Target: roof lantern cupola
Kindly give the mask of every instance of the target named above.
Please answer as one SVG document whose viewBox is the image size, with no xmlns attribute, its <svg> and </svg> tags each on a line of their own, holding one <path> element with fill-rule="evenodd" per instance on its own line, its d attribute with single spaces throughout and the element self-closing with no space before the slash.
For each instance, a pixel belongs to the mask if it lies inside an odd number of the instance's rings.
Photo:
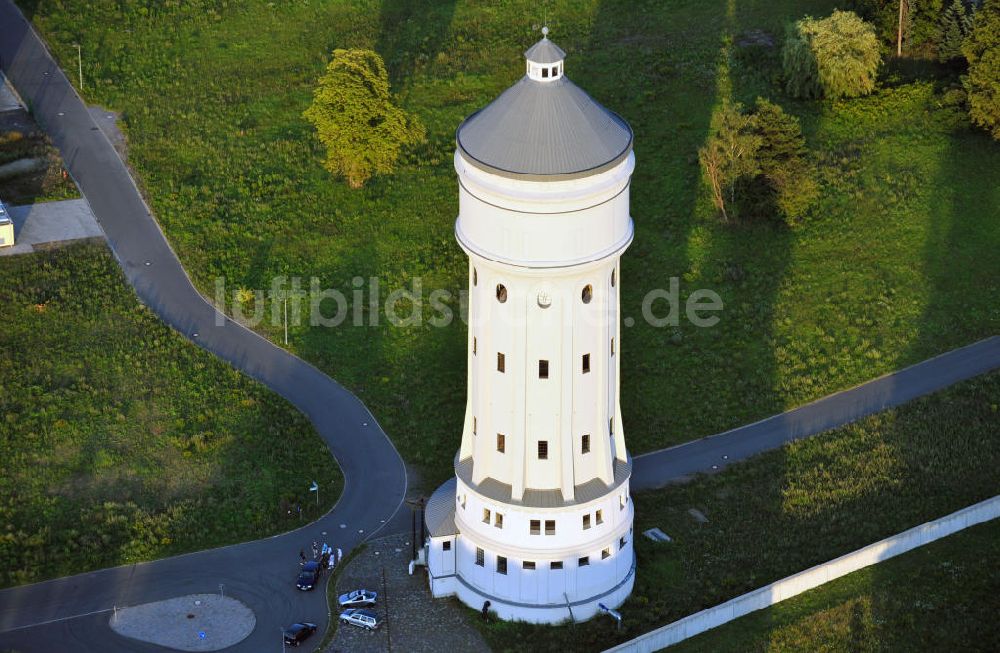
<svg viewBox="0 0 1000 653">
<path fill-rule="evenodd" d="M 535 44 L 524 53 L 526 60 L 526 74 L 530 79 L 542 82 L 549 82 L 561 79 L 564 74 L 564 63 L 565 53 L 562 49 L 547 38 L 548 27 L 542 27 L 543 38 Z"/>
</svg>

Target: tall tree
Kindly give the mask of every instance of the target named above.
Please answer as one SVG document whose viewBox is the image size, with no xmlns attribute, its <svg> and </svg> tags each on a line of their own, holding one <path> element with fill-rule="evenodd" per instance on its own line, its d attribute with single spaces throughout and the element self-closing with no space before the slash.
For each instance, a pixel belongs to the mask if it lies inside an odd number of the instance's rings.
<svg viewBox="0 0 1000 653">
<path fill-rule="evenodd" d="M 336 49 L 314 92 L 313 102 L 303 114 L 316 127 L 318 138 L 328 148 L 324 165 L 331 173 L 344 177 L 352 188 L 359 188 L 375 174 L 388 174 L 393 170 L 404 149 L 424 140 L 424 128 L 415 117 L 409 115 L 394 103 L 390 90 L 387 72 L 381 57 L 372 50 Z"/>
<path fill-rule="evenodd" d="M 938 44 L 938 57 L 940 61 L 947 62 L 963 56 L 961 48 L 965 39 L 971 30 L 972 23 L 971 18 L 968 14 L 962 0 L 953 0 L 952 4 L 946 10 L 942 16 L 941 29 Z"/>
<path fill-rule="evenodd" d="M 771 204 L 785 219 L 797 219 L 815 200 L 818 190 L 812 166 L 807 158 L 807 150 L 798 119 L 767 99 L 758 97 L 752 110 L 750 128 L 761 140 L 756 156 L 760 172 L 757 183 L 765 192 L 762 197 L 755 200 L 769 210 Z M 747 198 L 752 202 L 755 198 Z"/>
<path fill-rule="evenodd" d="M 752 118 L 744 113 L 742 105 L 727 102 L 713 115 L 713 133 L 699 152 L 699 160 L 711 190 L 713 202 L 724 222 L 731 222 L 737 218 L 736 195 L 737 182 L 744 177 L 753 177 L 761 171 L 756 156 L 761 144 L 761 137 L 752 131 Z"/>
</svg>

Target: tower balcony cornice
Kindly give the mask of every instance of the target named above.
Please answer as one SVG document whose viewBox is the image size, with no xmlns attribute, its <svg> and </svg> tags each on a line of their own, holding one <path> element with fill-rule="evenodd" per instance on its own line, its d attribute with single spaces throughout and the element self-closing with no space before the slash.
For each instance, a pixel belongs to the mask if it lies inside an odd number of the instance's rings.
<svg viewBox="0 0 1000 653">
<path fill-rule="evenodd" d="M 461 459 L 456 453 L 455 462 L 455 472 L 458 479 L 472 491 L 489 500 L 509 506 L 544 511 L 560 512 L 567 508 L 583 506 L 605 498 L 625 485 L 631 476 L 632 466 L 632 457 L 628 456 L 626 460 L 614 459 L 613 482 L 609 485 L 596 478 L 574 486 L 574 499 L 565 500 L 560 489 L 541 489 L 525 488 L 522 499 L 516 500 L 512 499 L 512 486 L 489 477 L 477 484 L 473 482 L 473 471 L 474 461 L 472 457 Z"/>
</svg>

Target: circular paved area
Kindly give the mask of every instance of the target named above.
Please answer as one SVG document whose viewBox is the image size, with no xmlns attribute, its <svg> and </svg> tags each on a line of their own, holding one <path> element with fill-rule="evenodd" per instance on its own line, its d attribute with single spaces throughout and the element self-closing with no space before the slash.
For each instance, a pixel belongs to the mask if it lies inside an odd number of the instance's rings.
<svg viewBox="0 0 1000 653">
<path fill-rule="evenodd" d="M 252 610 L 238 600 L 216 594 L 195 594 L 116 610 L 110 621 L 110 627 L 122 636 L 182 651 L 215 651 L 237 644 L 248 637 L 256 625 L 256 618 Z"/>
</svg>

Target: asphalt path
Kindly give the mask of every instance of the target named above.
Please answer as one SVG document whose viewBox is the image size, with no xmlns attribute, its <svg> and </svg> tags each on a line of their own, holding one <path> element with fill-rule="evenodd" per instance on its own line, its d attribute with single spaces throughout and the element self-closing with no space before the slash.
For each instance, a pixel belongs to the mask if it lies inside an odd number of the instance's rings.
<svg viewBox="0 0 1000 653">
<path fill-rule="evenodd" d="M 227 594 L 245 601 L 257 613 L 257 627 L 249 638 L 229 652 L 280 650 L 279 627 L 297 619 L 327 625 L 327 608 L 320 593 L 300 593 L 293 589 L 298 551 L 318 539 L 348 550 L 385 526 L 399 506 L 406 491 L 406 472 L 395 448 L 360 401 L 322 372 L 227 319 L 218 327 L 216 310 L 195 290 L 148 209 L 127 170 L 37 36 L 10 0 L 0 0 L 0 64 L 62 153 L 67 166 L 88 199 L 126 275 L 142 300 L 172 327 L 285 397 L 307 415 L 329 446 L 345 474 L 345 488 L 336 508 L 318 521 L 294 532 L 258 541 L 151 562 L 108 569 L 0 591 L 0 647 L 14 647 L 22 651 L 164 651 L 119 637 L 107 625 L 115 606 L 127 606 L 186 594 L 218 591 L 220 582 Z M 1000 337 L 992 337 L 754 424 L 635 458 L 631 486 L 638 491 L 685 480 L 698 473 L 716 471 L 734 462 L 798 439 L 834 428 L 1000 367 Z"/>
<path fill-rule="evenodd" d="M 52 139 L 93 210 L 126 277 L 144 303 L 174 329 L 289 400 L 309 418 L 334 455 L 346 480 L 336 508 L 319 520 L 297 531 L 258 541 L 141 564 L 126 566 L 0 591 L 0 649 L 11 646 L 21 651 L 88 651 L 101 652 L 165 650 L 120 637 L 107 627 L 109 609 L 192 593 L 222 591 L 247 603 L 257 616 L 257 626 L 249 638 L 229 651 L 280 650 L 280 628 L 299 619 L 327 625 L 328 611 L 324 591 L 300 592 L 294 588 L 300 548 L 308 551 L 313 540 L 326 541 L 347 551 L 380 529 L 396 513 L 406 493 L 407 477 L 402 459 L 369 411 L 355 396 L 314 367 L 227 318 L 217 322 L 218 312 L 196 291 L 159 228 L 125 166 L 39 38 L 10 0 L 0 0 L 0 65 Z"/>
<path fill-rule="evenodd" d="M 693 474 L 718 472 L 728 465 L 762 452 L 780 447 L 788 442 L 824 432 L 937 391 L 964 380 L 1000 368 L 1000 336 L 995 336 L 951 351 L 895 372 L 761 421 L 697 440 L 635 457 L 630 485 L 633 490 L 645 490 L 688 480 Z"/>
</svg>

